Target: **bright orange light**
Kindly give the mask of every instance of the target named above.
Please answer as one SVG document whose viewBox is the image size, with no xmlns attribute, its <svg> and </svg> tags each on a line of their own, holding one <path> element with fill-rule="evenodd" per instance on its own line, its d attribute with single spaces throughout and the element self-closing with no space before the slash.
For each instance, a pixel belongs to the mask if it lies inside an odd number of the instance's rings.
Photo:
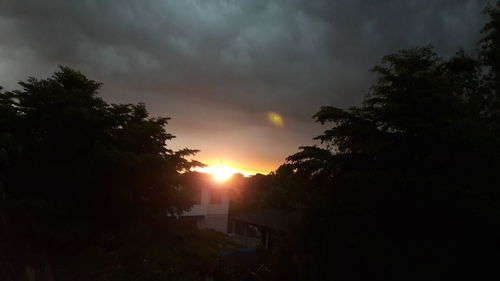
<svg viewBox="0 0 500 281">
<path fill-rule="evenodd" d="M 226 166 L 220 167 L 214 166 L 216 167 L 212 167 L 212 176 L 216 181 L 223 182 L 227 180 L 237 172 L 237 170 L 233 168 L 227 167 Z"/>
<path fill-rule="evenodd" d="M 194 168 L 191 170 L 204 173 L 208 173 L 212 175 L 213 179 L 219 182 L 223 182 L 226 181 L 231 178 L 234 174 L 238 173 L 242 174 L 246 176 L 254 175 L 256 173 L 252 173 L 245 171 L 239 170 L 239 169 L 227 166 L 214 165 L 212 166 L 200 167 Z"/>
</svg>

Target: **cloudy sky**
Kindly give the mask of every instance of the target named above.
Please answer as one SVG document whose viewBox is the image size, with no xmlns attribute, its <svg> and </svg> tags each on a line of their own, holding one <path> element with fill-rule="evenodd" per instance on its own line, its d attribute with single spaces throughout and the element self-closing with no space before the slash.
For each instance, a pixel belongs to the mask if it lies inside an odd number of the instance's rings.
<svg viewBox="0 0 500 281">
<path fill-rule="evenodd" d="M 197 159 L 211 164 L 222 158 L 224 163 L 243 168 L 266 172 L 274 169 L 301 145 L 312 144 L 311 138 L 321 133 L 324 128 L 314 123 L 311 117 L 323 104 L 346 107 L 358 104 L 374 79 L 367 70 L 379 62 L 382 56 L 401 49 L 431 44 L 444 56 L 452 55 L 459 46 L 473 52 L 480 37 L 479 32 L 486 19 L 481 13 L 488 0 L 281 0 L 274 1 L 254 0 L 52 0 L 0 0 L 0 85 L 13 90 L 17 82 L 31 76 L 44 79 L 57 69 L 57 65 L 66 65 L 81 71 L 89 77 L 104 83 L 101 94 L 109 102 L 145 102 L 152 114 L 173 117 L 167 129 L 178 137 L 168 145 L 173 148 L 187 147 L 201 149 Z M 284 124 L 280 128 L 267 120 L 267 112 L 277 112 L 283 116 Z"/>
</svg>

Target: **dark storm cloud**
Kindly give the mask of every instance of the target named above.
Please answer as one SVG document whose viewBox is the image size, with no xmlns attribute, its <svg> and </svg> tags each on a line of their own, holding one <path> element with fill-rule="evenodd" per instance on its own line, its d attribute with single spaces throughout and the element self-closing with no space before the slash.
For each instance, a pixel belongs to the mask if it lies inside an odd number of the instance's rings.
<svg viewBox="0 0 500 281">
<path fill-rule="evenodd" d="M 117 0 L 97 1 L 72 1 L 2 0 L 0 5 L 0 83 L 12 89 L 15 82 L 29 75 L 44 77 L 54 70 L 57 64 L 69 65 L 105 83 L 104 96 L 115 101 L 145 101 L 157 114 L 170 115 L 184 126 L 178 134 L 190 134 L 188 130 L 232 132 L 240 130 L 241 126 L 266 127 L 262 117 L 265 111 L 272 110 L 283 113 L 287 122 L 286 130 L 295 130 L 296 139 L 311 138 L 314 133 L 302 125 L 312 123 L 310 116 L 322 105 L 350 106 L 358 103 L 370 84 L 371 77 L 368 71 L 384 55 L 403 48 L 432 44 L 443 54 L 451 55 L 459 46 L 471 51 L 480 37 L 479 32 L 485 19 L 481 12 L 488 0 L 415 0 L 357 1 L 353 0 L 295 1 L 263 1 L 259 0 L 223 1 L 132 1 Z"/>
</svg>

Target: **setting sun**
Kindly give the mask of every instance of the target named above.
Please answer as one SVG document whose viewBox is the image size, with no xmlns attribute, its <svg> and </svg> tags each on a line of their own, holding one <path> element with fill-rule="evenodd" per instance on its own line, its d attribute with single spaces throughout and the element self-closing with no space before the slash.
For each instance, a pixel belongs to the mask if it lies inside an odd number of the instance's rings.
<svg viewBox="0 0 500 281">
<path fill-rule="evenodd" d="M 246 171 L 245 171 L 235 168 L 229 166 L 213 165 L 214 166 L 199 167 L 192 169 L 193 171 L 211 174 L 211 175 L 215 181 L 219 182 L 223 182 L 228 180 L 229 179 L 235 174 L 239 173 L 245 176 L 250 176 L 256 174 Z"/>
<path fill-rule="evenodd" d="M 238 172 L 239 171 L 233 168 L 222 166 L 224 167 L 219 167 L 215 166 L 217 167 L 212 167 L 212 171 L 211 173 L 213 177 L 216 181 L 222 182 L 227 180 L 234 174 Z"/>
</svg>

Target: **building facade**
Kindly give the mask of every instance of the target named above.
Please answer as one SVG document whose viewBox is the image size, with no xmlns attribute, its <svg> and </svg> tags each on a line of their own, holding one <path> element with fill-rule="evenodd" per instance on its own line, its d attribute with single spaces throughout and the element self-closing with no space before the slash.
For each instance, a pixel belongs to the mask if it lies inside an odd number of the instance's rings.
<svg viewBox="0 0 500 281">
<path fill-rule="evenodd" d="M 228 187 L 223 184 L 215 182 L 211 177 L 202 176 L 198 176 L 195 180 L 190 182 L 190 188 L 193 188 L 193 191 L 195 203 L 190 210 L 182 214 L 181 216 L 187 219 L 193 220 L 200 229 L 207 228 L 227 233 L 228 225 L 228 212 L 229 206 L 228 191 Z"/>
</svg>

